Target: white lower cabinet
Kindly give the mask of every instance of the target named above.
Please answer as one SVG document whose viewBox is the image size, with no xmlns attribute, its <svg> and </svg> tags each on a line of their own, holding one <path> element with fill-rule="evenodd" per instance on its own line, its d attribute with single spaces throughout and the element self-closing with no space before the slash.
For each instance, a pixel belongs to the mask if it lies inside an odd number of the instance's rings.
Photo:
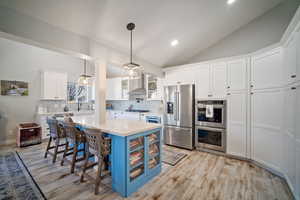
<svg viewBox="0 0 300 200">
<path fill-rule="evenodd" d="M 281 171 L 282 165 L 283 139 L 282 128 L 282 120 L 283 93 L 281 89 L 272 89 L 274 90 L 254 91 L 251 96 L 251 119 L 252 153 L 252 159 L 272 168 L 278 171 Z"/>
<path fill-rule="evenodd" d="M 300 198 L 300 142 L 298 139 L 296 142 L 296 160 L 295 158 L 296 162 L 296 187 L 295 192 L 299 200 Z"/>
<path fill-rule="evenodd" d="M 227 132 L 227 153 L 236 156 L 242 157 L 246 157 L 247 155 L 247 128 L 246 124 L 247 102 L 247 93 L 245 92 L 233 92 L 229 94 L 228 93 L 227 100 L 228 112 L 227 117 L 228 115 Z"/>
</svg>

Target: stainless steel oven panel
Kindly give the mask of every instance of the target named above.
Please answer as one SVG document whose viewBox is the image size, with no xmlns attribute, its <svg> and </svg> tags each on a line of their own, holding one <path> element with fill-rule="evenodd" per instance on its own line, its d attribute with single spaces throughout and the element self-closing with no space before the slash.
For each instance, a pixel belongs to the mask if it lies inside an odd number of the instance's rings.
<svg viewBox="0 0 300 200">
<path fill-rule="evenodd" d="M 209 149 L 224 152 L 226 152 L 226 131 L 225 129 L 215 128 L 199 126 L 195 126 L 195 143 L 196 149 Z M 222 134 L 222 140 L 221 147 L 214 145 L 209 144 L 201 143 L 198 142 L 198 129 L 210 131 L 214 131 L 219 132 Z"/>
<path fill-rule="evenodd" d="M 198 121 L 198 108 L 206 108 L 206 105 L 204 104 L 196 104 L 195 119 L 195 125 L 202 126 L 214 127 L 219 128 L 226 128 L 226 103 L 222 105 L 218 104 L 215 104 L 217 105 L 212 104 L 214 108 L 221 108 L 222 110 L 222 122 L 220 123 L 210 122 Z M 225 100 L 224 102 L 226 102 Z"/>
<path fill-rule="evenodd" d="M 193 128 L 182 128 L 174 126 L 166 126 L 165 124 L 164 129 L 164 140 L 165 144 L 184 148 L 192 150 L 194 146 L 193 141 L 194 136 L 193 133 Z"/>
</svg>

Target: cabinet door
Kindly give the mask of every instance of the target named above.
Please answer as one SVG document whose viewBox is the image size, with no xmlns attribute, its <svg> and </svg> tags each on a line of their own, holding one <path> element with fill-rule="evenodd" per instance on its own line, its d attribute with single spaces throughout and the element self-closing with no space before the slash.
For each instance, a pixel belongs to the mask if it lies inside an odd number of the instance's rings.
<svg viewBox="0 0 300 200">
<path fill-rule="evenodd" d="M 114 100 L 114 89 L 115 91 L 114 86 L 114 80 L 112 79 L 107 79 L 107 83 L 106 86 L 107 84 L 106 99 L 109 100 Z"/>
<path fill-rule="evenodd" d="M 203 98 L 207 99 L 208 98 L 210 94 L 209 95 L 210 87 L 210 69 L 209 65 L 202 65 L 204 66 L 200 66 L 194 71 L 195 75 L 195 97 L 199 99 Z"/>
<path fill-rule="evenodd" d="M 55 73 L 56 79 L 56 96 L 59 100 L 60 99 L 66 100 L 67 98 L 67 74 L 63 73 Z"/>
<path fill-rule="evenodd" d="M 283 79 L 282 72 L 283 72 L 282 67 L 282 53 L 281 49 L 277 49 L 270 52 L 264 53 L 264 54 L 252 57 L 251 74 L 251 82 L 253 86 L 253 89 L 266 89 L 270 88 L 279 87 L 282 85 L 282 77 Z"/>
<path fill-rule="evenodd" d="M 296 41 L 296 37 L 292 37 L 288 43 L 286 48 L 285 51 L 285 55 L 284 53 L 285 59 L 285 67 L 287 74 L 286 72 L 286 77 L 287 83 L 291 83 L 296 81 L 297 75 L 297 58 Z"/>
<path fill-rule="evenodd" d="M 295 141 L 295 147 L 296 151 L 295 155 L 296 167 L 296 175 L 295 173 L 296 179 L 296 193 L 299 199 L 300 197 L 300 115 L 299 117 L 300 109 L 300 86 L 299 84 L 296 88 L 296 101 L 295 99 L 296 105 L 295 109 L 296 117 L 296 123 L 295 121 L 296 126 L 295 133 L 296 133 L 294 143 Z"/>
<path fill-rule="evenodd" d="M 226 63 L 217 63 L 211 65 L 211 91 L 214 99 L 215 98 L 225 98 L 226 94 L 227 86 L 227 72 Z"/>
<path fill-rule="evenodd" d="M 121 98 L 124 100 L 128 100 L 129 98 L 129 93 L 128 95 L 129 91 L 129 79 L 127 78 L 122 78 L 121 81 Z"/>
<path fill-rule="evenodd" d="M 276 170 L 280 171 L 282 158 L 282 149 L 283 151 L 282 142 L 283 138 L 281 129 L 282 125 L 282 117 L 283 95 L 281 89 L 274 89 L 272 90 L 258 91 L 253 93 L 251 96 L 251 106 L 252 110 L 251 114 L 252 148 L 252 152 L 253 160 L 257 161 Z"/>
<path fill-rule="evenodd" d="M 228 83 L 228 88 L 230 91 L 233 90 L 246 90 L 247 78 L 246 59 L 241 59 L 239 60 L 231 61 L 227 63 L 228 77 L 227 79 Z"/>
<path fill-rule="evenodd" d="M 55 99 L 56 95 L 56 79 L 52 72 L 42 72 L 42 99 Z"/>
<path fill-rule="evenodd" d="M 183 68 L 183 69 L 171 71 L 167 71 L 166 73 L 165 80 L 165 85 L 185 84 L 192 84 L 196 81 L 194 81 L 195 72 L 194 74 L 194 69 L 190 68 L 189 69 L 185 68 Z"/>
<path fill-rule="evenodd" d="M 246 107 L 247 93 L 245 92 L 231 92 L 228 96 L 227 98 L 228 102 L 227 101 L 228 109 L 228 118 L 227 125 L 228 123 L 227 134 L 227 153 L 233 155 L 242 157 L 246 157 L 247 144 L 246 125 L 246 115 L 247 105 Z"/>
<path fill-rule="evenodd" d="M 297 55 L 296 53 L 297 64 L 296 73 L 297 79 L 296 77 L 297 81 L 300 81 L 300 32 L 297 32 L 296 35 L 296 49 Z"/>
<path fill-rule="evenodd" d="M 107 100 L 121 100 L 122 98 L 122 78 L 112 78 L 107 80 Z"/>
</svg>

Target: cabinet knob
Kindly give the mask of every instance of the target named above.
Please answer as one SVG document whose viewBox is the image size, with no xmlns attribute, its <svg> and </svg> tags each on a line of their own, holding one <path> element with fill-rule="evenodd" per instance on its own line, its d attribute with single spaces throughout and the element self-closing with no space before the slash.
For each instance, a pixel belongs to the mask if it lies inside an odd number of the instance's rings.
<svg viewBox="0 0 300 200">
<path fill-rule="evenodd" d="M 214 95 L 208 95 L 208 97 L 212 97 Z"/>
<path fill-rule="evenodd" d="M 249 94 L 253 95 L 255 93 L 252 92 Z"/>
<path fill-rule="evenodd" d="M 295 90 L 297 88 L 295 87 L 291 87 L 291 90 Z"/>
<path fill-rule="evenodd" d="M 296 75 L 291 75 L 291 78 L 296 78 Z"/>
<path fill-rule="evenodd" d="M 230 86 L 226 87 L 229 89 L 230 89 Z"/>
<path fill-rule="evenodd" d="M 255 86 L 252 85 L 249 87 L 253 88 Z"/>
<path fill-rule="evenodd" d="M 227 93 L 227 95 L 230 95 L 230 93 Z"/>
</svg>

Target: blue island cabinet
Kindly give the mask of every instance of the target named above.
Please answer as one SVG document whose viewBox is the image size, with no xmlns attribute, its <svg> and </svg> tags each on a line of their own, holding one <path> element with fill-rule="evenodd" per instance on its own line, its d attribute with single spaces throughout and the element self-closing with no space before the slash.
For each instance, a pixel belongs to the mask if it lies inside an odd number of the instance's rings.
<svg viewBox="0 0 300 200">
<path fill-rule="evenodd" d="M 115 135 L 109 135 L 112 139 L 112 149 L 110 157 L 111 163 L 112 185 L 113 190 L 119 193 L 122 197 L 127 197 L 137 190 L 161 172 L 161 128 L 157 128 L 152 130 L 124 137 Z"/>
</svg>

